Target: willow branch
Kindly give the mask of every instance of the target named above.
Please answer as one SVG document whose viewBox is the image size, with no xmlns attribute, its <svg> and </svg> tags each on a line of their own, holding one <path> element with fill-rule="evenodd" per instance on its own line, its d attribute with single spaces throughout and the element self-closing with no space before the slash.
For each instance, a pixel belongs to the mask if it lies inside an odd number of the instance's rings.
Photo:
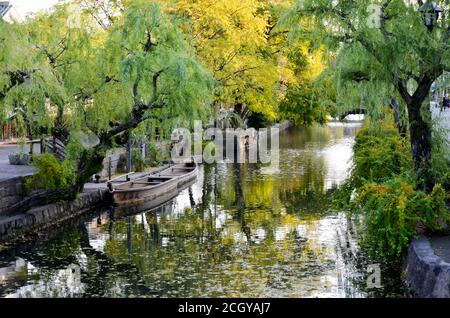
<svg viewBox="0 0 450 318">
<path fill-rule="evenodd" d="M 391 4 L 392 0 L 386 0 L 381 7 L 381 14 L 380 29 L 383 35 L 386 42 L 389 41 L 389 37 L 393 35 L 391 33 L 387 31 L 386 24 L 386 23 L 389 19 L 389 18 L 386 13 L 386 11 L 387 7 Z"/>
<path fill-rule="evenodd" d="M 373 43 L 371 42 L 365 37 L 358 34 L 356 29 L 353 24 L 349 18 L 347 13 L 340 11 L 336 9 L 332 9 L 335 13 L 353 34 L 355 34 L 354 38 L 361 43 L 361 45 L 365 48 L 367 52 L 371 54 L 380 65 L 382 65 L 389 74 L 395 86 L 404 100 L 407 104 L 411 103 L 412 97 L 409 93 L 403 81 L 403 79 L 398 77 L 392 70 L 387 67 L 388 63 L 386 63 L 380 54 L 376 49 Z"/>
</svg>

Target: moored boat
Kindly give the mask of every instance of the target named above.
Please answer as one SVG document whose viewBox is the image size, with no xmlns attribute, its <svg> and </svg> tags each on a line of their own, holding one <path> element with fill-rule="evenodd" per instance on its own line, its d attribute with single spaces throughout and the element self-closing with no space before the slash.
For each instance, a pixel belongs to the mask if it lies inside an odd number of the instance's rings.
<svg viewBox="0 0 450 318">
<path fill-rule="evenodd" d="M 111 183 L 107 184 L 110 191 L 113 196 L 115 205 L 119 207 L 131 207 L 141 205 L 151 208 L 156 207 L 170 200 L 188 185 L 192 183 L 197 178 L 198 168 L 196 162 L 173 165 L 157 173 L 131 181 L 123 183 L 115 187 Z"/>
</svg>

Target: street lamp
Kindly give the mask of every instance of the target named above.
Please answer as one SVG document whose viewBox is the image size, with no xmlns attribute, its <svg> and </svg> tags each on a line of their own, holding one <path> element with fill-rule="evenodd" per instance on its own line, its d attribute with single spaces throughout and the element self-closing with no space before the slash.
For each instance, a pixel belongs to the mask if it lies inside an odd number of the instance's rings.
<svg viewBox="0 0 450 318">
<path fill-rule="evenodd" d="M 423 20 L 425 25 L 428 29 L 431 32 L 435 26 L 436 26 L 441 12 L 443 12 L 442 8 L 437 4 L 433 1 L 427 1 L 426 3 L 422 5 L 419 9 L 419 11 L 422 15 Z"/>
</svg>

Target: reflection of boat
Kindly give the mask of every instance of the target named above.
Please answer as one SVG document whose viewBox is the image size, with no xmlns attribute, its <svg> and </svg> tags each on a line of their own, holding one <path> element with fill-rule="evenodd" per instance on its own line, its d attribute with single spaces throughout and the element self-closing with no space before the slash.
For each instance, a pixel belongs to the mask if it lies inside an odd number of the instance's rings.
<svg viewBox="0 0 450 318">
<path fill-rule="evenodd" d="M 113 195 L 115 205 L 122 208 L 125 207 L 144 206 L 148 209 L 156 207 L 168 201 L 176 196 L 184 188 L 197 178 L 198 169 L 197 164 L 194 162 L 190 163 L 177 164 L 170 167 L 157 173 L 118 185 L 114 188 L 109 183 L 110 190 Z"/>
</svg>

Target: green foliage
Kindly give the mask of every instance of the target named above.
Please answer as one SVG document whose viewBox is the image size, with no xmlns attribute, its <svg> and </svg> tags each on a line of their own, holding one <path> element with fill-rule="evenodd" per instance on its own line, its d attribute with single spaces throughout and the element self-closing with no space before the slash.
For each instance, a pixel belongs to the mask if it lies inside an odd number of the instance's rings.
<svg viewBox="0 0 450 318">
<path fill-rule="evenodd" d="M 177 21 L 162 12 L 160 6 L 153 2 L 140 0 L 132 3 L 125 12 L 121 21 L 112 27 L 105 45 L 105 66 L 108 73 L 117 75 L 121 82 L 120 100 L 124 103 L 115 108 L 114 120 L 118 120 L 131 111 L 130 106 L 134 103 L 132 93 L 135 85 L 138 84 L 138 99 L 156 106 L 146 112 L 146 116 L 149 120 L 155 116 L 165 124 L 171 120 L 183 125 L 195 119 L 205 119 L 210 113 L 209 105 L 213 87 L 213 83 L 210 72 L 196 59 L 195 53 L 183 34 L 177 26 Z M 94 103 L 93 114 L 98 114 L 105 106 L 110 107 L 111 103 L 111 95 L 109 91 L 105 91 L 103 96 L 99 96 Z M 162 72 L 155 85 L 154 76 L 158 72 Z M 110 119 L 106 119 L 103 124 L 107 127 Z M 170 120 L 161 120 L 166 117 Z"/>
<path fill-rule="evenodd" d="M 353 187 L 359 187 L 368 182 L 374 182 L 379 183 L 402 174 L 406 171 L 412 169 L 412 162 L 409 153 L 409 145 L 406 140 L 401 137 L 398 130 L 392 122 L 392 118 L 389 117 L 386 119 L 374 122 L 367 121 L 362 130 L 358 133 L 354 147 L 354 163 L 351 182 Z"/>
<path fill-rule="evenodd" d="M 66 147 L 65 146 L 65 151 L 67 158 L 72 159 L 70 160 L 76 161 L 79 156 L 80 153 L 85 149 L 81 143 L 77 138 L 75 138 L 72 136 L 69 140 L 69 141 Z"/>
<path fill-rule="evenodd" d="M 434 125 L 433 134 L 432 156 L 431 161 L 431 167 L 430 172 L 433 176 L 433 179 L 438 183 L 442 184 L 446 190 L 446 191 L 450 191 L 450 160 L 449 162 L 450 154 L 450 140 L 448 140 L 448 136 L 449 132 L 448 129 L 442 129 L 442 124 L 437 124 L 439 125 Z"/>
<path fill-rule="evenodd" d="M 279 108 L 279 117 L 282 119 L 292 119 L 296 125 L 310 125 L 316 122 L 320 124 L 324 124 L 327 122 L 329 113 L 328 109 L 322 104 L 320 104 L 318 98 L 315 97 L 315 92 L 311 84 L 300 84 L 289 87 L 285 98 Z"/>
<path fill-rule="evenodd" d="M 26 192 L 29 193 L 36 190 L 57 189 L 67 189 L 73 186 L 76 178 L 76 169 L 73 161 L 67 159 L 61 163 L 51 154 L 45 154 L 33 156 L 33 166 L 36 168 L 37 172 L 26 180 L 25 185 Z"/>
<path fill-rule="evenodd" d="M 140 172 L 144 171 L 146 167 L 146 163 L 139 149 L 133 149 L 132 152 L 131 156 L 132 164 L 132 170 L 136 172 Z"/>
<path fill-rule="evenodd" d="M 410 241 L 418 232 L 439 232 L 445 230 L 450 223 L 450 212 L 445 202 L 448 198 L 448 194 L 440 184 L 436 184 L 432 192 L 428 195 L 423 192 L 415 190 L 412 164 L 409 154 L 408 142 L 400 136 L 391 115 L 387 115 L 385 119 L 373 122 L 368 121 L 363 128 L 357 135 L 354 147 L 354 163 L 350 178 L 336 194 L 335 201 L 345 205 L 351 212 L 352 216 L 361 216 L 362 234 L 363 242 L 374 257 L 380 256 L 394 261 L 405 252 Z"/>
<path fill-rule="evenodd" d="M 359 212 L 363 213 L 364 241 L 373 255 L 378 255 L 392 260 L 403 255 L 409 245 L 410 239 L 414 237 L 418 231 L 434 232 L 445 230 L 450 221 L 450 213 L 445 203 L 445 192 L 440 185 L 436 185 L 431 194 L 427 195 L 419 191 L 415 191 L 411 185 L 406 183 L 402 179 L 396 178 L 382 184 L 370 183 L 363 186 L 359 191 L 359 195 L 353 204 L 360 207 Z"/>
<path fill-rule="evenodd" d="M 179 22 L 161 11 L 160 7 L 152 1 L 139 0 L 127 5 L 126 10 L 118 12 L 110 28 L 102 28 L 89 11 L 82 12 L 80 27 L 72 28 L 68 23 L 71 12 L 66 4 L 57 5 L 51 13 L 41 13 L 22 24 L 4 24 L 0 29 L 1 46 L 0 51 L 0 120 L 6 119 L 12 112 L 16 121 L 28 123 L 33 131 L 49 131 L 37 128 L 43 126 L 50 128 L 63 124 L 69 131 L 90 131 L 98 135 L 129 118 L 136 100 L 165 107 L 154 107 L 146 113 L 145 119 L 162 121 L 166 124 L 173 121 L 188 122 L 194 119 L 205 119 L 210 111 L 209 105 L 214 84 L 211 74 L 198 60 L 192 47 L 178 27 Z M 158 79 L 156 90 L 153 81 L 155 72 L 162 72 Z M 138 81 L 138 96 L 133 97 L 133 85 Z M 147 39 L 152 45 L 145 46 Z"/>
<path fill-rule="evenodd" d="M 147 144 L 146 164 L 151 167 L 154 167 L 160 165 L 163 161 L 168 159 L 169 155 L 166 153 L 164 153 L 163 149 L 158 149 L 154 143 L 151 143 Z"/>
<path fill-rule="evenodd" d="M 421 76 L 426 72 L 437 76 L 450 66 L 450 56 L 448 52 L 448 30 L 450 19 L 442 18 L 431 33 L 425 26 L 419 9 L 421 1 L 406 1 L 400 0 L 384 1 L 362 0 L 355 1 L 339 0 L 335 1 L 323 0 L 294 0 L 290 9 L 283 15 L 279 24 L 289 30 L 289 40 L 309 40 L 315 47 L 324 46 L 330 58 L 330 68 L 332 69 L 337 87 L 336 94 L 339 111 L 343 113 L 349 109 L 363 107 L 369 114 L 377 116 L 382 115 L 388 106 L 387 101 L 391 96 L 406 103 L 404 88 L 408 89 L 409 93 L 418 86 Z M 437 1 L 446 12 L 450 7 L 449 1 Z"/>
</svg>

